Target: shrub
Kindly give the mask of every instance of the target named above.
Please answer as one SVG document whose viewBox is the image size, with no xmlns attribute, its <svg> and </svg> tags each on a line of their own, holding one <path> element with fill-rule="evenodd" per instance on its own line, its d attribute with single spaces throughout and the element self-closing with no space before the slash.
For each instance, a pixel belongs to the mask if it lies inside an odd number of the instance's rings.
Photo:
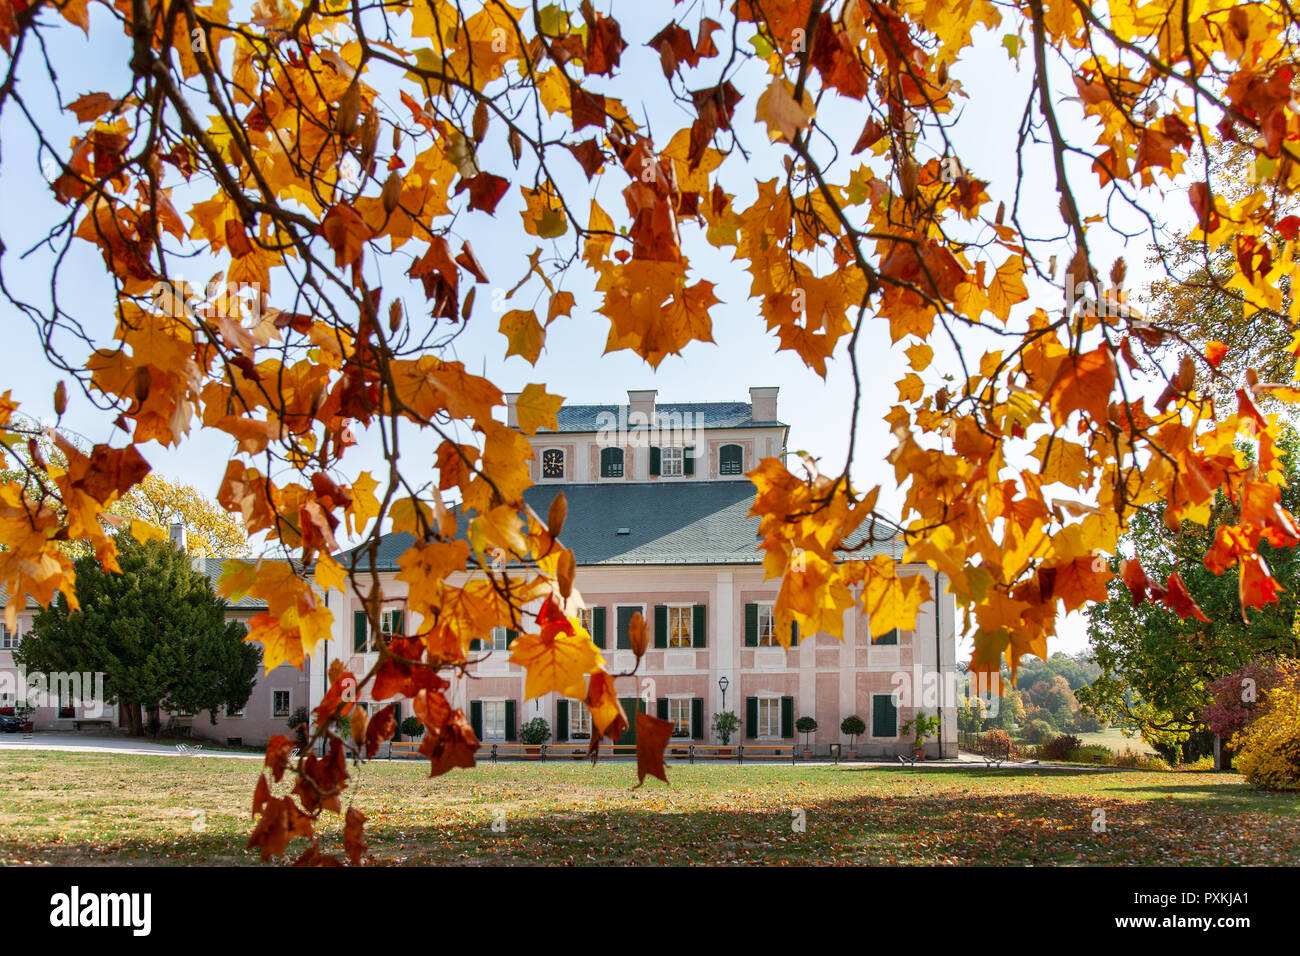
<svg viewBox="0 0 1300 956">
<path fill-rule="evenodd" d="M 536 717 L 521 725 L 519 736 L 522 743 L 529 746 L 537 746 L 545 743 L 550 739 L 551 733 L 549 725 L 545 719 L 540 717 Z"/>
<path fill-rule="evenodd" d="M 1041 758 L 1051 760 L 1065 760 L 1071 752 L 1080 748 L 1083 742 L 1080 738 L 1071 734 L 1060 734 L 1041 745 Z"/>
<path fill-rule="evenodd" d="M 1226 740 L 1246 728 L 1259 713 L 1259 698 L 1280 685 L 1300 686 L 1300 661 L 1284 657 L 1267 657 L 1251 663 L 1211 683 L 1208 688 L 1213 700 L 1202 716 L 1211 731 Z"/>
<path fill-rule="evenodd" d="M 416 717 L 412 715 L 403 719 L 400 728 L 402 734 L 408 737 L 416 737 L 422 735 L 424 728 L 422 722 Z"/>
<path fill-rule="evenodd" d="M 1126 747 L 1117 757 L 1114 765 L 1125 768 L 1152 771 L 1168 771 L 1170 768 L 1168 763 L 1160 757 L 1151 757 L 1144 754 L 1140 754 Z"/>
<path fill-rule="evenodd" d="M 1233 737 L 1232 744 L 1236 752 L 1235 767 L 1256 787 L 1273 790 L 1300 790 L 1300 692 L 1294 686 L 1279 686 L 1265 694 L 1263 713 Z"/>
<path fill-rule="evenodd" d="M 1029 722 L 1025 729 L 1024 734 L 1025 739 L 1029 742 L 1039 744 L 1043 743 L 1050 739 L 1055 733 L 1051 725 L 1046 721 L 1042 719 L 1036 719 Z"/>
<path fill-rule="evenodd" d="M 1115 753 L 1110 749 L 1102 745 L 1084 745 L 1071 750 L 1064 759 L 1074 762 L 1105 764 L 1113 764 L 1115 760 Z"/>
<path fill-rule="evenodd" d="M 292 712 L 287 721 L 288 729 L 300 742 L 305 742 L 306 734 L 310 727 L 310 713 L 307 707 L 301 706 Z"/>
</svg>

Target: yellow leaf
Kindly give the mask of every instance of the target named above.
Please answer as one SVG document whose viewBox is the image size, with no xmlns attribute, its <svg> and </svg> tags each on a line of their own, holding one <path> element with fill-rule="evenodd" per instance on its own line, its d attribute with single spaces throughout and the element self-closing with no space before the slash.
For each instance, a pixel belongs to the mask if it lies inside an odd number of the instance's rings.
<svg viewBox="0 0 1300 956">
<path fill-rule="evenodd" d="M 518 397 L 515 404 L 518 426 L 525 434 L 532 435 L 540 428 L 558 429 L 557 413 L 563 402 L 563 397 L 547 393 L 543 385 L 528 384 Z"/>
<path fill-rule="evenodd" d="M 316 584 L 323 591 L 334 589 L 343 592 L 346 575 L 344 568 L 328 555 L 322 553 L 318 559 L 314 571 L 313 577 Z"/>
<path fill-rule="evenodd" d="M 545 337 L 545 333 L 538 321 L 534 312 L 530 310 L 511 310 L 502 317 L 499 328 L 508 341 L 506 356 L 519 355 L 526 359 L 530 364 L 535 364 L 539 356 Z"/>
</svg>

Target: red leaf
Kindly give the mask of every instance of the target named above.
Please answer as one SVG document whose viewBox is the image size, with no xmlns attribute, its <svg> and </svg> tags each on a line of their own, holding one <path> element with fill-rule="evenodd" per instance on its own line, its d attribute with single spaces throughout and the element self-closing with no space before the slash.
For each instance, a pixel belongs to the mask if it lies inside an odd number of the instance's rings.
<svg viewBox="0 0 1300 956">
<path fill-rule="evenodd" d="M 664 761 L 664 752 L 670 740 L 675 725 L 669 721 L 638 712 L 636 716 L 636 741 L 637 767 L 639 780 L 638 787 L 642 786 L 647 775 L 656 777 L 668 783 Z"/>
<path fill-rule="evenodd" d="M 1190 596 L 1180 575 L 1176 571 L 1170 573 L 1166 583 L 1167 592 L 1163 597 L 1164 602 L 1172 610 L 1182 618 L 1194 617 L 1204 622 L 1209 622 L 1209 619 Z"/>
</svg>

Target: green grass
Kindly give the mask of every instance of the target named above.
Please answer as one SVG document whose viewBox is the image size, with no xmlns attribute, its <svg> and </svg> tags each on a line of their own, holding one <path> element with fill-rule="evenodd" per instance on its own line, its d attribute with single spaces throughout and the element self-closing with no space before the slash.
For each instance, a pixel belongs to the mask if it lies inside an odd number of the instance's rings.
<svg viewBox="0 0 1300 956">
<path fill-rule="evenodd" d="M 369 817 L 366 833 L 377 862 L 405 864 L 875 864 L 1300 864 L 1300 804 L 1296 797 L 1255 792 L 1236 775 L 1143 773 L 1100 770 L 895 768 L 883 766 L 800 767 L 669 764 L 670 787 L 652 779 L 636 791 L 635 765 L 568 762 L 482 766 L 430 779 L 422 761 L 366 765 L 349 793 Z M 258 855 L 245 849 L 258 763 L 244 760 L 32 752 L 0 753 L 0 862 L 70 864 L 252 864 Z M 340 830 L 337 818 L 326 814 L 321 849 L 338 853 Z M 1105 810 L 1106 832 L 1094 832 L 1095 810 Z M 795 810 L 803 813 L 804 832 L 793 829 Z M 196 810 L 204 813 L 202 830 L 192 824 Z M 493 819 L 504 821 L 504 832 L 493 832 Z"/>
<path fill-rule="evenodd" d="M 1140 753 L 1155 755 L 1155 751 L 1138 735 L 1131 737 L 1125 737 L 1122 731 L 1115 726 L 1099 732 L 1075 734 L 1082 740 L 1085 745 L 1099 745 L 1107 747 L 1118 754 L 1127 749 Z"/>
</svg>

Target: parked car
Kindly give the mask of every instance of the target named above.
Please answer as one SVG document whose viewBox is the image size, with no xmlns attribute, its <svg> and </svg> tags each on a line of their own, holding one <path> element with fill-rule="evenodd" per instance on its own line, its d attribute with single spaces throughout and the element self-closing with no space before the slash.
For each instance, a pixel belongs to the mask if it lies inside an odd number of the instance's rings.
<svg viewBox="0 0 1300 956">
<path fill-rule="evenodd" d="M 0 731 L 7 733 L 17 733 L 25 730 L 28 720 L 27 716 L 21 717 L 14 715 L 8 715 L 0 714 Z"/>
</svg>

